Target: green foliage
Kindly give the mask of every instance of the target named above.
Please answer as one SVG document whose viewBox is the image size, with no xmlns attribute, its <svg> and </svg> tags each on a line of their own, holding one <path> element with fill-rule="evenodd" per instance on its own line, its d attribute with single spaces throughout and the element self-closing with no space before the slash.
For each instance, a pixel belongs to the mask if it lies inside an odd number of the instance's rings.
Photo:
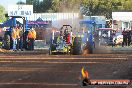
<svg viewBox="0 0 132 88">
<path fill-rule="evenodd" d="M 27 4 L 25 2 L 19 1 L 15 4 L 22 5 Z"/>
<path fill-rule="evenodd" d="M 123 7 L 123 10 L 132 10 L 132 5 L 131 7 L 132 3 L 132 0 L 126 0 L 122 3 Z"/>
<path fill-rule="evenodd" d="M 35 2 L 35 0 L 26 0 L 26 4 L 30 5 L 34 4 L 32 3 Z"/>
<path fill-rule="evenodd" d="M 38 13 L 49 12 L 50 9 L 51 11 L 53 3 L 51 2 L 54 0 L 27 0 L 26 3 L 26 4 L 31 5 L 33 5 L 33 11 L 34 13 Z"/>
<path fill-rule="evenodd" d="M 112 11 L 128 10 L 132 10 L 132 0 L 41 0 L 43 1 L 35 0 L 26 0 L 28 1 L 27 4 L 33 4 L 34 6 L 34 11 L 37 12 L 79 12 L 80 8 L 81 5 L 84 9 L 83 14 L 88 15 L 103 15 L 107 17 L 107 18 L 111 18 L 111 15 Z"/>
<path fill-rule="evenodd" d="M 5 15 L 5 8 L 4 7 L 0 5 L 0 22 L 2 22 L 6 20 Z"/>
<path fill-rule="evenodd" d="M 83 0 L 83 6 L 85 6 L 85 8 L 89 8 L 89 12 L 90 10 L 91 14 L 85 14 L 88 15 L 103 15 L 107 17 L 107 18 L 111 18 L 111 15 L 112 11 L 116 11 L 127 10 L 132 10 L 132 5 L 131 7 L 132 1 L 132 0 Z"/>
<path fill-rule="evenodd" d="M 42 6 L 43 7 L 39 7 L 42 8 L 43 13 L 44 12 L 48 12 L 51 8 L 52 6 L 52 0 L 43 0 L 43 2 L 41 2 Z M 43 3 L 43 4 L 42 5 L 42 3 Z"/>
</svg>

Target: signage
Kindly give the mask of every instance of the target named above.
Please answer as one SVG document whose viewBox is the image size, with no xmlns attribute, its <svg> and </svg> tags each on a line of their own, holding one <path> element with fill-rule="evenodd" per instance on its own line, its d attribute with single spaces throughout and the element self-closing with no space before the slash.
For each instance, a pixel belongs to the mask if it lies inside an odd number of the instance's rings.
<svg viewBox="0 0 132 88">
<path fill-rule="evenodd" d="M 33 5 L 9 5 L 8 8 L 8 16 L 31 16 L 33 13 Z"/>
</svg>

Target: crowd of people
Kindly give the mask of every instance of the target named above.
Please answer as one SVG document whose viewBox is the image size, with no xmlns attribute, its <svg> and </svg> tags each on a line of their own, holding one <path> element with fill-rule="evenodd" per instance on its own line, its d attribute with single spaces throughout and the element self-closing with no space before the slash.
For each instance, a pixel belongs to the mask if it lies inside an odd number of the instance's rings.
<svg viewBox="0 0 132 88">
<path fill-rule="evenodd" d="M 110 38 L 112 40 L 114 39 L 114 41 L 113 42 L 114 44 L 118 44 L 118 43 L 122 45 L 123 48 L 124 46 L 130 46 L 131 45 L 131 42 L 132 40 L 131 40 L 132 31 L 131 30 L 127 30 L 124 28 L 122 32 L 116 32 L 116 31 L 113 31 Z M 122 35 L 122 37 L 120 36 L 119 38 L 116 37 L 119 36 L 119 34 Z M 117 36 L 116 33 L 119 33 Z M 114 38 L 115 35 L 115 38 Z M 120 39 L 118 40 L 118 39 Z"/>
<path fill-rule="evenodd" d="M 125 27 L 122 33 L 123 37 L 122 47 L 126 46 L 130 46 L 131 44 L 131 33 L 132 35 L 131 30 L 127 31 L 126 31 Z"/>
<path fill-rule="evenodd" d="M 22 28 L 18 26 L 14 26 L 12 29 L 11 35 L 13 46 L 12 50 L 13 49 L 15 51 L 20 49 L 23 50 L 24 48 L 23 47 L 24 43 L 23 45 L 24 39 L 25 39 L 27 43 L 27 45 L 26 45 L 28 50 L 34 50 L 34 42 L 36 38 L 36 32 L 34 28 L 30 28 L 30 30 L 28 30 L 27 36 L 28 37 L 24 38 L 24 34 Z"/>
</svg>

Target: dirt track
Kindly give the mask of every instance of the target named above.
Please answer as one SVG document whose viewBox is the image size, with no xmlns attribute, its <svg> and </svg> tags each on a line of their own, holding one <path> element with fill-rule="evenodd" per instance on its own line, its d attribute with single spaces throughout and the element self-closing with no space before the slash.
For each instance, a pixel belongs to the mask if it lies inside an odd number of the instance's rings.
<svg viewBox="0 0 132 88">
<path fill-rule="evenodd" d="M 90 78 L 93 79 L 131 79 L 132 81 L 132 64 L 131 66 L 132 60 L 132 55 L 130 54 L 93 54 L 85 56 L 76 55 L 54 55 L 50 56 L 47 54 L 43 54 L 41 53 L 37 54 L 31 53 L 27 54 L 23 53 L 18 53 L 14 54 L 1 54 L 0 57 L 0 88 L 82 88 L 81 83 L 81 78 L 80 80 L 81 74 L 81 68 L 85 66 L 85 69 L 89 71 Z M 126 88 L 126 86 L 120 87 L 122 86 L 116 87 L 104 87 L 100 86 L 102 87 L 95 87 L 98 88 Z"/>
</svg>

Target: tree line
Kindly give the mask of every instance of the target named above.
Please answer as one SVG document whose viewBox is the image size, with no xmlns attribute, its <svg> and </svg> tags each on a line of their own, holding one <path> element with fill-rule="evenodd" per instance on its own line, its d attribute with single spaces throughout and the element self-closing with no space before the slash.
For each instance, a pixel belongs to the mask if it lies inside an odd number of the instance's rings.
<svg viewBox="0 0 132 88">
<path fill-rule="evenodd" d="M 0 23 L 1 23 L 6 20 L 5 13 L 5 9 L 1 4 L 0 7 Z"/>
<path fill-rule="evenodd" d="M 132 10 L 132 0 L 40 0 L 42 1 L 38 0 L 27 0 L 34 3 L 32 3 L 34 6 L 34 12 L 38 13 L 45 12 L 80 12 L 81 10 L 82 14 L 89 15 L 103 15 L 107 17 L 107 18 L 111 18 L 111 15 L 112 11 L 119 11 Z M 31 3 L 27 3 L 25 4 L 29 4 Z"/>
<path fill-rule="evenodd" d="M 17 2 L 17 4 L 26 4 L 30 5 L 31 4 L 33 5 L 34 13 L 38 13 L 51 12 L 81 12 L 82 14 L 89 15 L 102 15 L 107 17 L 105 18 L 109 18 L 108 19 L 112 17 L 111 15 L 112 11 L 131 11 L 132 9 L 132 0 L 26 0 L 26 3 L 21 1 Z M 0 5 L 0 21 L 1 23 L 4 19 L 5 21 L 4 13 L 5 15 L 5 9 L 4 7 Z"/>
</svg>

